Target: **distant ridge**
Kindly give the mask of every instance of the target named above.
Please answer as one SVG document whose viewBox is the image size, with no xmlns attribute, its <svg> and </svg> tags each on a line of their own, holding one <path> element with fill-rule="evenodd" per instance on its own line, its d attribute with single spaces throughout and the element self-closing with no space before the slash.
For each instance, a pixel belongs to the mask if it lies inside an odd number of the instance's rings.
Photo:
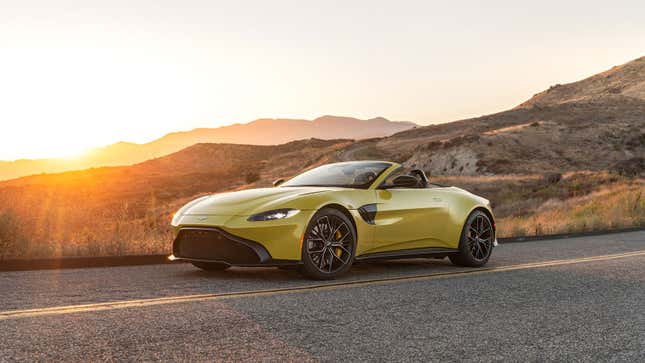
<svg viewBox="0 0 645 363">
<path fill-rule="evenodd" d="M 173 132 L 151 142 L 143 144 L 120 142 L 107 146 L 93 149 L 80 158 L 72 160 L 66 159 L 53 159 L 19 160 L 11 162 L 0 161 L 0 181 L 34 174 L 60 172 L 85 169 L 91 167 L 129 165 L 169 154 L 199 143 L 219 143 L 265 145 L 276 145 L 296 140 L 314 138 L 326 140 L 333 139 L 363 139 L 386 136 L 418 126 L 412 122 L 400 121 L 391 121 L 381 117 L 364 120 L 348 117 L 325 115 L 312 121 L 301 119 L 260 119 L 244 124 L 237 124 L 215 128 L 200 128 L 189 131 Z"/>
<path fill-rule="evenodd" d="M 542 92 L 536 94 L 532 98 L 517 106 L 517 108 L 538 107 L 551 106 L 573 102 L 592 101 L 596 99 L 603 98 L 629 97 L 639 99 L 645 101 L 645 56 L 615 67 L 608 70 L 579 81 L 567 84 L 557 84 Z"/>
</svg>

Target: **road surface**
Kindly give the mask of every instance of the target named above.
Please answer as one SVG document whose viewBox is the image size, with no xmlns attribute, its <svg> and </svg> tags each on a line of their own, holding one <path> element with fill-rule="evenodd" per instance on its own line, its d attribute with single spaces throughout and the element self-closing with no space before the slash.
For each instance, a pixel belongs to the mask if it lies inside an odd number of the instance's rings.
<svg viewBox="0 0 645 363">
<path fill-rule="evenodd" d="M 346 277 L 332 282 L 310 282 L 291 270 L 234 268 L 226 272 L 205 273 L 187 264 L 11 272 L 0 272 L 0 361 L 220 361 L 225 360 L 286 361 L 645 361 L 645 231 L 600 236 L 499 245 L 486 269 L 456 268 L 444 260 L 403 260 L 355 265 Z"/>
</svg>

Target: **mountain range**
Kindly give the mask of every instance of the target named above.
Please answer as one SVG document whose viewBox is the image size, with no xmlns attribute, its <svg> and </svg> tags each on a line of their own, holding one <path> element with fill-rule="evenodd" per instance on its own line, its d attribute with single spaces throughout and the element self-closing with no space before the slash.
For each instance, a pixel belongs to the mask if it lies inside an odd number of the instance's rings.
<svg viewBox="0 0 645 363">
<path fill-rule="evenodd" d="M 111 145 L 90 150 L 78 158 L 68 158 L 7 161 L 0 161 L 0 180 L 4 180 L 33 174 L 61 172 L 71 170 L 79 170 L 92 167 L 129 165 L 169 154 L 199 143 L 220 143 L 266 145 L 275 145 L 295 140 L 312 138 L 323 139 L 345 138 L 354 140 L 386 136 L 416 127 L 415 123 L 403 121 L 391 121 L 381 117 L 364 120 L 348 117 L 332 116 L 326 115 L 313 120 L 295 119 L 260 119 L 244 124 L 237 124 L 215 128 L 202 128 L 186 131 L 171 133 L 151 142 L 143 144 L 120 142 Z"/>
</svg>

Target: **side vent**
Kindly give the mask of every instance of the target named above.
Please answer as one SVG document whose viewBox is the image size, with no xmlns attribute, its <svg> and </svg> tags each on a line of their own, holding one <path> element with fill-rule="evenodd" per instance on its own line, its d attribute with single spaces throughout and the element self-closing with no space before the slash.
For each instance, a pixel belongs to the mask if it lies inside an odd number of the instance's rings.
<svg viewBox="0 0 645 363">
<path fill-rule="evenodd" d="M 367 204 L 358 208 L 358 211 L 363 220 L 367 223 L 372 225 L 376 224 L 374 220 L 377 212 L 377 204 Z"/>
</svg>

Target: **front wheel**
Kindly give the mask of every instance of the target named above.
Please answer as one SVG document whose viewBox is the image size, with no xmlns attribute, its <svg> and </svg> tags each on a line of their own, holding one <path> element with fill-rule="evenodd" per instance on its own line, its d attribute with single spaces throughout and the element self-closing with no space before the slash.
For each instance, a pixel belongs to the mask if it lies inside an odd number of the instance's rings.
<svg viewBox="0 0 645 363">
<path fill-rule="evenodd" d="M 488 261 L 491 255 L 494 243 L 494 232 L 490 218 L 482 211 L 476 210 L 468 217 L 463 228 L 459 245 L 459 253 L 449 256 L 452 263 L 459 266 L 474 267 L 480 267 L 485 265 Z"/>
<path fill-rule="evenodd" d="M 302 265 L 301 270 L 305 275 L 313 279 L 324 280 L 336 278 L 349 270 L 354 259 L 357 238 L 353 225 L 347 216 L 338 210 L 331 208 L 323 208 L 312 217 L 304 236 L 302 250 Z"/>
</svg>

